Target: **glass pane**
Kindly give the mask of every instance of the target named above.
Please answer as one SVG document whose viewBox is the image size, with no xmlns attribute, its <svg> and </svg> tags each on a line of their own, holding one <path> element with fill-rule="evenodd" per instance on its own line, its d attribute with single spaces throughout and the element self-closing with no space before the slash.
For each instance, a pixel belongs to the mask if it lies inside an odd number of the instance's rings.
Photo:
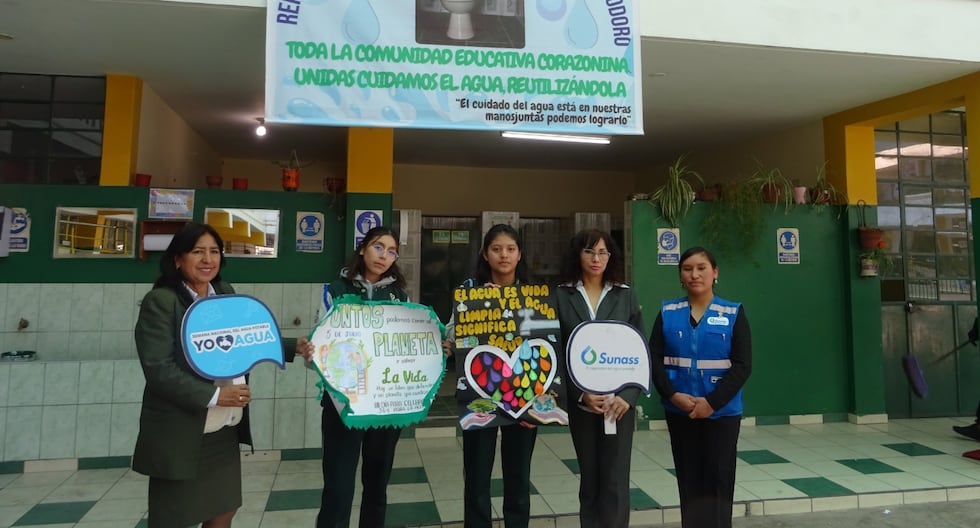
<svg viewBox="0 0 980 528">
<path fill-rule="evenodd" d="M 900 207 L 883 206 L 878 208 L 878 225 L 881 227 L 901 227 Z"/>
<path fill-rule="evenodd" d="M 899 176 L 901 180 L 920 180 L 927 181 L 931 180 L 931 167 L 930 158 L 899 158 Z"/>
<path fill-rule="evenodd" d="M 49 122 L 50 108 L 48 104 L 42 103 L 0 103 L 0 127 L 19 128 L 49 128 Z"/>
<path fill-rule="evenodd" d="M 37 75 L 2 74 L 0 77 L 0 99 L 9 100 L 18 100 L 49 101 L 51 94 L 51 78 L 47 76 Z"/>
<path fill-rule="evenodd" d="M 964 153 L 963 140 L 963 136 L 955 135 L 934 134 L 932 141 L 933 156 L 937 158 L 962 158 Z"/>
<path fill-rule="evenodd" d="M 927 132 L 930 130 L 929 125 L 929 115 L 925 115 L 907 119 L 903 121 L 898 122 L 898 128 L 902 131 L 916 131 Z"/>
<path fill-rule="evenodd" d="M 7 155 L 11 157 L 36 157 L 42 155 L 47 152 L 50 134 L 46 131 L 26 129 L 12 130 L 9 134 L 9 140 L 4 141 L 0 141 L 0 156 Z"/>
<path fill-rule="evenodd" d="M 0 183 L 12 184 L 17 183 L 25 184 L 34 183 L 42 183 L 42 178 L 41 171 L 44 169 L 44 165 L 37 162 L 37 160 L 27 159 L 0 159 Z"/>
<path fill-rule="evenodd" d="M 895 131 L 885 131 L 875 130 L 875 153 L 881 155 L 889 155 L 893 156 L 897 155 L 897 137 Z"/>
<path fill-rule="evenodd" d="M 933 256 L 919 255 L 911 255 L 907 256 L 908 275 L 911 278 L 936 278 L 936 258 Z"/>
<path fill-rule="evenodd" d="M 970 264 L 968 256 L 942 256 L 938 258 L 938 266 L 939 278 L 952 279 L 966 277 L 970 276 Z"/>
<path fill-rule="evenodd" d="M 942 255 L 967 255 L 969 246 L 966 233 L 962 232 L 957 233 L 943 232 L 936 232 L 936 252 Z"/>
<path fill-rule="evenodd" d="M 54 128 L 67 129 L 98 130 L 102 130 L 103 126 L 104 112 L 104 104 L 68 103 L 54 103 L 52 106 L 52 122 Z"/>
<path fill-rule="evenodd" d="M 900 132 L 898 136 L 899 142 L 899 154 L 903 156 L 914 156 L 927 157 L 932 155 L 931 146 L 931 140 L 929 134 L 924 134 Z"/>
<path fill-rule="evenodd" d="M 98 158 L 101 154 L 101 134 L 94 132 L 54 131 L 52 134 L 52 141 L 49 153 L 53 156 L 64 157 L 77 157 Z"/>
<path fill-rule="evenodd" d="M 897 180 L 898 178 L 898 157 L 878 156 L 875 158 L 876 178 L 880 180 L 882 179 Z"/>
<path fill-rule="evenodd" d="M 56 77 L 54 85 L 54 100 L 63 101 L 86 101 L 104 103 L 105 99 L 105 78 L 99 77 Z"/>
<path fill-rule="evenodd" d="M 896 182 L 879 182 L 877 186 L 878 202 L 880 204 L 899 204 L 899 184 Z"/>
<path fill-rule="evenodd" d="M 933 190 L 933 203 L 938 206 L 945 205 L 966 206 L 966 191 L 963 189 L 937 188 Z M 881 186 L 879 184 L 879 196 Z"/>
<path fill-rule="evenodd" d="M 966 231 L 967 227 L 966 208 L 937 208 L 935 214 L 935 223 L 936 229 Z"/>
<path fill-rule="evenodd" d="M 909 299 L 937 299 L 937 286 L 935 281 L 911 280 L 908 282 L 909 294 Z"/>
<path fill-rule="evenodd" d="M 966 181 L 965 161 L 963 159 L 951 158 L 937 158 L 933 160 L 933 170 L 935 174 L 935 180 L 938 182 L 950 182 L 961 183 Z"/>
<path fill-rule="evenodd" d="M 50 163 L 49 183 L 54 184 L 79 185 L 98 185 L 100 170 L 100 159 L 53 159 Z"/>
<path fill-rule="evenodd" d="M 907 242 L 906 251 L 910 253 L 925 253 L 932 254 L 936 247 L 934 231 L 907 231 L 906 236 Z"/>
<path fill-rule="evenodd" d="M 939 280 L 939 292 L 940 300 L 951 301 L 969 301 L 972 297 L 972 290 L 970 281 L 962 279 L 954 280 Z"/>
<path fill-rule="evenodd" d="M 933 218 L 933 209 L 928 207 L 905 207 L 905 217 L 906 227 L 926 227 L 932 229 L 934 225 Z"/>
<path fill-rule="evenodd" d="M 963 113 L 959 112 L 942 112 L 932 115 L 932 129 L 933 133 L 945 133 L 949 134 L 962 135 L 963 130 L 962 125 L 962 117 Z"/>
<path fill-rule="evenodd" d="M 928 206 L 932 205 L 932 195 L 931 188 L 927 187 L 908 185 L 904 185 L 902 189 L 904 197 L 904 201 L 906 205 L 913 205 Z"/>
<path fill-rule="evenodd" d="M 893 252 L 898 252 L 902 250 L 901 237 L 901 231 L 898 229 L 884 229 L 882 239 L 885 241 L 887 250 Z"/>
</svg>

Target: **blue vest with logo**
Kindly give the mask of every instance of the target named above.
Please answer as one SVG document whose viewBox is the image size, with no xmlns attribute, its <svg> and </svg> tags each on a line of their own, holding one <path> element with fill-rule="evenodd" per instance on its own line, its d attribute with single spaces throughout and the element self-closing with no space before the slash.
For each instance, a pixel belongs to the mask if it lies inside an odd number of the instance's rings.
<svg viewBox="0 0 980 528">
<path fill-rule="evenodd" d="M 690 320 L 691 313 L 688 301 L 686 297 L 663 302 L 661 313 L 665 345 L 664 356 L 665 369 L 675 389 L 693 396 L 703 397 L 714 391 L 717 384 L 731 366 L 730 360 L 733 330 L 740 304 L 715 297 L 697 327 L 692 328 Z M 724 407 L 715 410 L 711 418 L 741 415 L 743 410 L 741 389 Z M 665 399 L 664 404 L 668 412 L 687 414 Z"/>
</svg>

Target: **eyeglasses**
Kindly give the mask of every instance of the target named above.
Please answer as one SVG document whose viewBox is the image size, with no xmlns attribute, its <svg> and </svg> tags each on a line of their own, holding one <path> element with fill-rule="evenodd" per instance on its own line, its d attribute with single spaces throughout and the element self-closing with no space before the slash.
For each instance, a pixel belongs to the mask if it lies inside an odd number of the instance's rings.
<svg viewBox="0 0 980 528">
<path fill-rule="evenodd" d="M 582 249 L 582 253 L 590 259 L 594 259 L 598 256 L 598 260 L 603 261 L 608 260 L 610 256 L 609 252 L 605 250 L 596 251 L 590 248 Z"/>
<path fill-rule="evenodd" d="M 397 250 L 393 249 L 387 249 L 383 246 L 379 244 L 375 244 L 370 247 L 380 256 L 385 255 L 393 260 L 397 260 L 399 257 Z"/>
</svg>

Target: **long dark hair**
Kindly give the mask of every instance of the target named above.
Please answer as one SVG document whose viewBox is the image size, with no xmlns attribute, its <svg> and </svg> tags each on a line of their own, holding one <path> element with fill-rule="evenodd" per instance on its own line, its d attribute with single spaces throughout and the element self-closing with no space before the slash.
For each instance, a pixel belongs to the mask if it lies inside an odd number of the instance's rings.
<svg viewBox="0 0 980 528">
<path fill-rule="evenodd" d="M 389 227 L 379 226 L 369 230 L 355 249 L 346 266 L 347 274 L 347 278 L 352 280 L 359 275 L 364 277 L 365 267 L 363 252 L 380 238 L 387 235 L 392 237 L 398 245 L 399 237 L 397 233 Z M 392 277 L 395 279 L 394 285 L 399 288 L 404 289 L 407 283 L 395 260 L 381 278 Z"/>
<path fill-rule="evenodd" d="M 478 286 L 492 282 L 492 271 L 486 256 L 489 247 L 494 240 L 500 235 L 504 235 L 514 240 L 521 254 L 521 258 L 517 263 L 515 267 L 515 281 L 519 283 L 525 283 L 529 282 L 529 275 L 521 238 L 516 229 L 507 224 L 496 224 L 489 229 L 484 237 L 482 247 L 476 259 L 474 276 Z"/>
<path fill-rule="evenodd" d="M 575 283 L 581 279 L 583 274 L 581 260 L 581 254 L 583 250 L 592 248 L 600 241 L 604 241 L 610 255 L 603 276 L 603 282 L 609 284 L 625 284 L 625 277 L 624 258 L 618 246 L 609 233 L 596 229 L 587 229 L 579 232 L 571 238 L 562 261 L 560 276 L 560 283 Z"/>
<path fill-rule="evenodd" d="M 179 297 L 189 303 L 192 299 L 190 295 L 183 286 L 184 277 L 176 265 L 176 258 L 192 251 L 201 237 L 206 234 L 210 234 L 215 240 L 220 252 L 218 273 L 212 281 L 217 282 L 221 280 L 220 273 L 225 264 L 224 247 L 223 240 L 216 230 L 208 224 L 190 222 L 176 233 L 161 257 L 159 265 L 160 274 L 154 283 L 153 288 L 167 287 L 173 289 Z"/>
</svg>

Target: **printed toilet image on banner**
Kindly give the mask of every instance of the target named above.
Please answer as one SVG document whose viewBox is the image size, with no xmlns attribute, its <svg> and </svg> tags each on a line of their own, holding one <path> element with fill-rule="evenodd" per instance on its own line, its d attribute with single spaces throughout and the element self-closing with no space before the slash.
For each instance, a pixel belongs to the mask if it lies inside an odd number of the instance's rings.
<svg viewBox="0 0 980 528">
<path fill-rule="evenodd" d="M 560 326 L 557 317 L 555 298 L 548 285 L 525 284 L 512 286 L 459 288 L 454 293 L 455 340 L 457 373 L 457 395 L 461 428 L 468 429 L 506 425 L 522 421 L 538 425 L 567 425 L 568 421 L 560 342 Z"/>
</svg>

